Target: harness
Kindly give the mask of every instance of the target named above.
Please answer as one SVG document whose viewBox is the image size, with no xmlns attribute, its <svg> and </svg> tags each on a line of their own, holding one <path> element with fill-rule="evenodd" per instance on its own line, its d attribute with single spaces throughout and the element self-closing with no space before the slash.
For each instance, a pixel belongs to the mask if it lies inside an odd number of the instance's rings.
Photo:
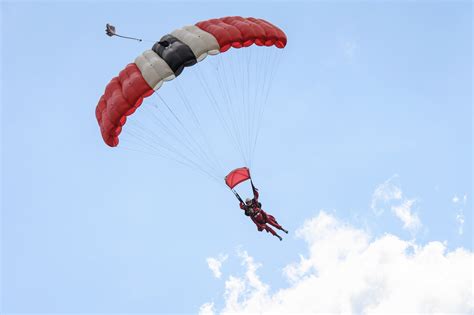
<svg viewBox="0 0 474 315">
<path fill-rule="evenodd" d="M 252 200 L 252 205 L 250 206 L 245 205 L 245 215 L 253 217 L 256 217 L 261 211 L 261 206 L 262 206 L 260 202 Z"/>
</svg>

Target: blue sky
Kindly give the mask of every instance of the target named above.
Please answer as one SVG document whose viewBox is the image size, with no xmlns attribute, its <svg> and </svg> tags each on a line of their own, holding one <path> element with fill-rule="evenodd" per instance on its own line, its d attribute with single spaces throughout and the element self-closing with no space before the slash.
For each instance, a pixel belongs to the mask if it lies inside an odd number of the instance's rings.
<svg viewBox="0 0 474 315">
<path fill-rule="evenodd" d="M 259 279 L 270 287 L 269 295 L 293 287 L 284 277 L 284 268 L 299 260 L 300 254 L 315 258 L 310 250 L 316 241 L 304 228 L 325 220 L 327 216 L 368 233 L 373 240 L 388 234 L 422 247 L 434 241 L 444 243 L 447 252 L 463 247 L 472 263 L 472 10 L 471 2 L 439 2 L 329 3 L 291 2 L 231 3 L 83 2 L 1 2 L 2 73 L 2 247 L 1 310 L 6 313 L 75 312 L 169 313 L 174 312 L 197 313 L 204 303 L 212 302 L 214 311 L 232 310 L 225 286 L 252 269 L 253 261 L 260 263 Z M 111 22 L 125 33 L 153 40 L 183 25 L 226 15 L 256 16 L 269 20 L 287 32 L 288 40 L 269 98 L 252 170 L 266 210 L 274 215 L 291 232 L 282 243 L 257 229 L 240 211 L 232 194 L 202 175 L 170 161 L 138 153 L 111 149 L 102 142 L 95 117 L 95 106 L 108 81 L 151 44 L 129 42 L 104 36 L 104 23 Z M 228 256 L 222 265 L 223 277 L 216 279 L 208 268 L 207 258 Z M 332 241 L 340 229 L 322 229 Z M 226 143 L 224 136 L 216 135 L 216 142 Z"/>
</svg>

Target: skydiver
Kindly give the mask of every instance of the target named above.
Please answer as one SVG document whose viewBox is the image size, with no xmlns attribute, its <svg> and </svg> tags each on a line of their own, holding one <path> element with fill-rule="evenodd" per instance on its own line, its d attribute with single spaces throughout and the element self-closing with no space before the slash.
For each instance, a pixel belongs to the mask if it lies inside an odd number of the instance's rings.
<svg viewBox="0 0 474 315">
<path fill-rule="evenodd" d="M 240 209 L 244 210 L 244 214 L 250 217 L 257 227 L 258 231 L 262 231 L 264 230 L 279 238 L 282 242 L 282 237 L 277 234 L 268 224 L 288 234 L 288 231 L 281 226 L 272 215 L 267 214 L 261 207 L 262 205 L 258 200 L 259 196 L 258 189 L 254 187 L 253 182 L 251 182 L 254 198 L 246 198 L 245 204 L 239 195 L 234 191 L 235 194 L 240 203 Z"/>
</svg>

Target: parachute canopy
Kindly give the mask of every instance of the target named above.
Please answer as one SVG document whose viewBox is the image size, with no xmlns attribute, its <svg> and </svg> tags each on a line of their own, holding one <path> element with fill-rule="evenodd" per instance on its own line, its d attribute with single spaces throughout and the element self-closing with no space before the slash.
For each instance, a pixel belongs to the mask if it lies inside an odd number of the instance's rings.
<svg viewBox="0 0 474 315">
<path fill-rule="evenodd" d="M 194 25 L 184 26 L 162 37 L 151 49 L 147 50 L 137 57 L 133 63 L 129 63 L 119 74 L 110 81 L 96 107 L 96 116 L 104 142 L 111 147 L 117 146 L 119 142 L 119 136 L 128 116 L 132 115 L 142 103 L 143 99 L 151 95 L 162 86 L 163 82 L 172 80 L 179 76 L 185 67 L 189 67 L 201 61 L 208 55 L 214 55 L 225 52 L 232 47 L 237 48 L 247 47 L 252 45 L 284 48 L 287 42 L 287 38 L 283 31 L 274 25 L 262 19 L 233 16 L 199 22 Z M 110 36 L 118 36 L 113 25 L 108 24 L 106 32 Z"/>
<path fill-rule="evenodd" d="M 239 184 L 251 178 L 249 170 L 247 167 L 241 167 L 243 168 L 239 168 L 235 169 L 228 174 L 225 178 L 225 181 L 228 187 L 232 189 Z"/>
</svg>

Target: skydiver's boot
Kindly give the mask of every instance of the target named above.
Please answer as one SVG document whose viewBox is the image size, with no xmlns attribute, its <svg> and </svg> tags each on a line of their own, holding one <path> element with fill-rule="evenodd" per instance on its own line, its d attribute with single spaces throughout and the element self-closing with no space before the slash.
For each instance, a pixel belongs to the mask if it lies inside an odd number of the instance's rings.
<svg viewBox="0 0 474 315">
<path fill-rule="evenodd" d="M 274 235 L 279 238 L 280 241 L 284 240 L 282 238 L 282 237 L 277 234 Z"/>
<path fill-rule="evenodd" d="M 288 234 L 288 230 L 287 230 L 283 228 L 282 227 L 282 231 L 286 233 L 287 234 Z"/>
</svg>

